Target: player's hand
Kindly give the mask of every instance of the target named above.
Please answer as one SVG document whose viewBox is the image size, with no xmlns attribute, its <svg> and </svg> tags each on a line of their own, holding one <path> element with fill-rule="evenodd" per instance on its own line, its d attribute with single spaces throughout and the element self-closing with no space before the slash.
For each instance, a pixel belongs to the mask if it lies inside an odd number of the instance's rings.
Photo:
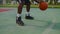
<svg viewBox="0 0 60 34">
<path fill-rule="evenodd" d="M 34 0 L 35 2 L 40 3 L 39 1 L 35 0 Z"/>
</svg>

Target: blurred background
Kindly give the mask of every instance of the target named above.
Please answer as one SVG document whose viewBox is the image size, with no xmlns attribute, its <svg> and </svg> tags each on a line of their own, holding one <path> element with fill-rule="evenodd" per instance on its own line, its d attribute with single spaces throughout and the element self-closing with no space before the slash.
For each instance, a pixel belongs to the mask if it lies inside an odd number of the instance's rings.
<svg viewBox="0 0 60 34">
<path fill-rule="evenodd" d="M 18 2 L 15 0 L 0 0 L 0 7 L 17 7 Z M 60 6 L 60 0 L 43 0 L 46 1 L 49 5 L 49 7 L 52 7 L 54 4 L 54 6 L 59 8 Z M 37 4 L 34 0 L 30 0 L 32 5 L 32 7 L 38 7 L 36 6 Z M 37 0 L 39 1 L 41 0 Z"/>
<path fill-rule="evenodd" d="M 23 8 L 22 19 L 25 24 L 25 26 L 21 27 L 23 26 L 18 26 L 16 23 L 16 17 L 17 11 L 18 7 L 17 9 L 18 5 L 18 2 L 15 0 L 0 0 L 0 34 L 60 34 L 60 0 L 43 0 L 46 1 L 48 4 L 48 9 L 46 11 L 42 11 L 37 7 L 39 7 L 37 3 L 33 0 L 29 0 L 31 1 L 31 14 L 34 18 L 34 20 L 29 20 L 25 19 L 25 16 L 26 10 L 27 9 Z M 37 0 L 39 1 L 41 0 Z M 25 5 L 24 6 L 25 8 Z"/>
</svg>

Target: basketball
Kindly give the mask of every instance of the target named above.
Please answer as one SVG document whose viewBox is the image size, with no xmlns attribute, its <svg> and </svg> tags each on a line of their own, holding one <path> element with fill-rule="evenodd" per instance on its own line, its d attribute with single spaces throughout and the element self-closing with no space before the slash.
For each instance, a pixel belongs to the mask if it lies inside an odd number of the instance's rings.
<svg viewBox="0 0 60 34">
<path fill-rule="evenodd" d="M 45 2 L 40 2 L 39 5 L 39 9 L 43 11 L 47 9 L 48 8 L 48 4 Z"/>
</svg>

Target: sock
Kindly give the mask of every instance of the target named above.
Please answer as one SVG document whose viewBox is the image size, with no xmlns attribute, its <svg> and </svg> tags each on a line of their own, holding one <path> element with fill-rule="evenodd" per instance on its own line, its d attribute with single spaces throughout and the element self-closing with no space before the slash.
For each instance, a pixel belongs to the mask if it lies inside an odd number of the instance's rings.
<svg viewBox="0 0 60 34">
<path fill-rule="evenodd" d="M 17 14 L 17 17 L 21 17 L 21 14 Z"/>
<path fill-rule="evenodd" d="M 30 16 L 30 12 L 26 12 L 26 16 Z"/>
<path fill-rule="evenodd" d="M 17 14 L 17 21 L 19 16 L 20 17 L 21 17 L 21 14 Z M 22 19 L 20 19 L 20 20 L 21 20 Z"/>
</svg>

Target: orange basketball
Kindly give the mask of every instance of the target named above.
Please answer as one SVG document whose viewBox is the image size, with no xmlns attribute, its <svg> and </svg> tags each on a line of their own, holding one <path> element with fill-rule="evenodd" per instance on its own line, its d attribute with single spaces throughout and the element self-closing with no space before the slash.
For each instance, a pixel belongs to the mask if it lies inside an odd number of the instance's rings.
<svg viewBox="0 0 60 34">
<path fill-rule="evenodd" d="M 48 8 L 48 4 L 45 2 L 40 2 L 39 5 L 40 10 L 44 11 L 45 10 Z"/>
</svg>

